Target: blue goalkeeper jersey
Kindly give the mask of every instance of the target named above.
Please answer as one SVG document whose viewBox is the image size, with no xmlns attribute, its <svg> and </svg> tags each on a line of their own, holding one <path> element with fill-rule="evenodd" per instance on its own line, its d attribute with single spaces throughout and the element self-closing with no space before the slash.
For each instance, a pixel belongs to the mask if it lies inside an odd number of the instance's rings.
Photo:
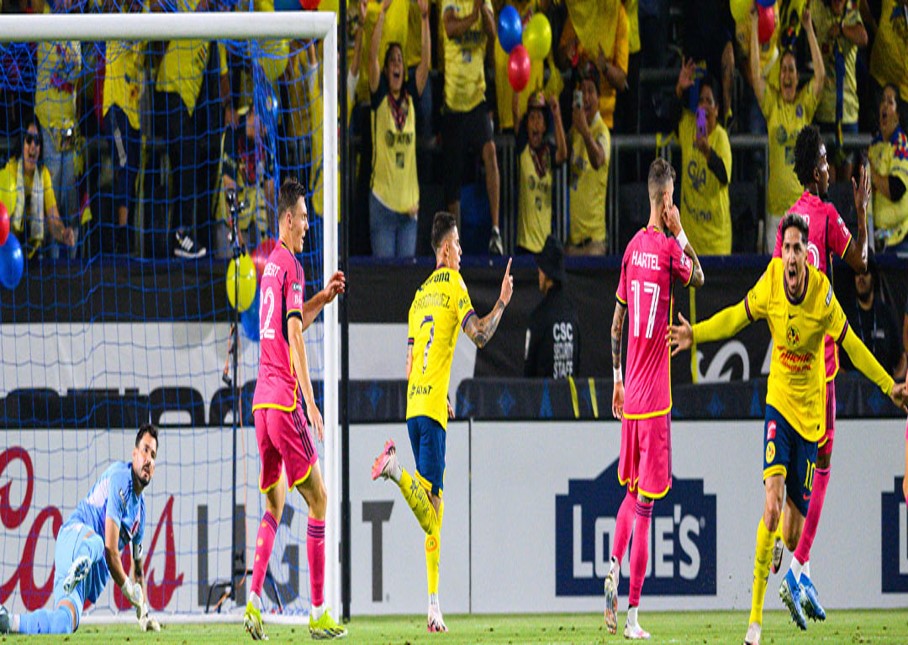
<svg viewBox="0 0 908 645">
<path fill-rule="evenodd" d="M 132 466 L 130 462 L 114 462 L 104 472 L 93 486 L 88 494 L 78 505 L 66 524 L 80 523 L 93 530 L 104 540 L 106 517 L 112 518 L 120 526 L 120 536 L 118 549 L 122 552 L 128 542 L 132 543 L 133 560 L 141 556 L 142 540 L 144 535 L 146 514 L 144 495 L 136 494 L 133 488 Z M 99 561 L 94 564 L 89 575 L 85 581 L 85 597 L 94 602 L 104 589 L 110 576 L 106 560 L 103 556 Z"/>
</svg>

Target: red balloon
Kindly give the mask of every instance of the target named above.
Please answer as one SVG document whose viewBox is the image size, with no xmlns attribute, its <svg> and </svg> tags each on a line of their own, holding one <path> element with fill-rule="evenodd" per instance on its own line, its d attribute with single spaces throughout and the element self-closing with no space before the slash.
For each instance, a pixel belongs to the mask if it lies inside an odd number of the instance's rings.
<svg viewBox="0 0 908 645">
<path fill-rule="evenodd" d="M 766 44 L 771 38 L 776 26 L 774 6 L 765 7 L 758 3 L 757 7 L 758 13 L 758 39 L 761 44 Z"/>
<path fill-rule="evenodd" d="M 278 242 L 272 238 L 266 238 L 253 250 L 251 256 L 256 269 L 257 281 L 260 282 L 264 271 L 265 266 L 271 253 L 277 246 Z"/>
<path fill-rule="evenodd" d="M 6 208 L 4 204 L 0 201 L 0 246 L 3 246 L 6 242 L 9 234 L 10 224 L 9 216 Z"/>
<path fill-rule="evenodd" d="M 320 4 L 320 0 L 300 0 L 300 4 L 304 10 L 316 10 Z"/>
<path fill-rule="evenodd" d="M 515 92 L 521 92 L 527 85 L 529 80 L 531 69 L 531 63 L 529 55 L 524 45 L 518 44 L 512 50 L 509 56 L 508 65 L 508 79 L 511 86 Z"/>
</svg>

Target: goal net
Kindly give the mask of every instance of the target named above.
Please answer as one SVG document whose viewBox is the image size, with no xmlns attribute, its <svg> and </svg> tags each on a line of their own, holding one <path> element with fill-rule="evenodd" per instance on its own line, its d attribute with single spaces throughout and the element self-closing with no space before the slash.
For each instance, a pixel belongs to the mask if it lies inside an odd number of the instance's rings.
<svg viewBox="0 0 908 645">
<path fill-rule="evenodd" d="M 240 611 L 248 595 L 257 529 L 265 507 L 258 485 L 259 463 L 251 406 L 259 359 L 257 294 L 250 308 L 237 315 L 228 302 L 226 270 L 235 248 L 230 223 L 236 222 L 237 237 L 261 268 L 277 236 L 276 199 L 282 180 L 292 176 L 307 186 L 310 227 L 300 259 L 306 275 L 306 297 L 311 297 L 337 268 L 337 33 L 335 13 L 253 11 L 253 6 L 205 6 L 205 0 L 109 3 L 102 7 L 54 0 L 31 15 L 0 16 L 0 194 L 11 228 L 0 256 L 0 601 L 14 612 L 52 607 L 55 534 L 112 460 L 129 460 L 138 424 L 149 420 L 160 427 L 157 471 L 145 494 L 147 517 L 143 543 L 150 607 L 166 614 Z M 310 370 L 325 423 L 325 445 L 318 448 L 329 496 L 326 532 L 326 602 L 339 609 L 340 471 L 338 420 L 339 335 L 336 304 L 327 307 L 305 334 Z M 306 549 L 307 510 L 301 496 L 291 492 L 281 521 L 262 597 L 267 613 L 307 614 L 310 603 Z M 111 583 L 86 616 L 113 616 L 129 605 Z M 238 416 L 234 412 L 231 324 L 238 315 Z M 240 303 L 257 292 L 248 275 L 240 279 Z"/>
</svg>

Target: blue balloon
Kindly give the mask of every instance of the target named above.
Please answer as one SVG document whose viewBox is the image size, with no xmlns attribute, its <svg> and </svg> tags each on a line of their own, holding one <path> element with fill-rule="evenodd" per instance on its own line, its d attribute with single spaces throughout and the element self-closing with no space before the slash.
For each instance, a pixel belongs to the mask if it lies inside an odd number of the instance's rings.
<svg viewBox="0 0 908 645">
<path fill-rule="evenodd" d="M 14 234 L 10 232 L 6 242 L 0 249 L 0 283 L 9 290 L 15 289 L 22 277 L 24 265 L 24 260 L 21 247 L 17 239 Z"/>
<path fill-rule="evenodd" d="M 776 0 L 757 0 L 758 4 L 762 6 L 764 8 L 768 8 L 773 6 L 776 4 Z"/>
<path fill-rule="evenodd" d="M 260 289 L 257 289 L 254 299 L 250 307 L 240 314 L 240 322 L 245 335 L 248 339 L 254 342 L 259 342 L 260 338 Z"/>
<path fill-rule="evenodd" d="M 509 54 L 515 46 L 522 43 L 522 34 L 523 28 L 521 18 L 517 10 L 512 5 L 506 5 L 500 12 L 498 23 L 498 31 L 499 41 L 503 50 Z"/>
</svg>

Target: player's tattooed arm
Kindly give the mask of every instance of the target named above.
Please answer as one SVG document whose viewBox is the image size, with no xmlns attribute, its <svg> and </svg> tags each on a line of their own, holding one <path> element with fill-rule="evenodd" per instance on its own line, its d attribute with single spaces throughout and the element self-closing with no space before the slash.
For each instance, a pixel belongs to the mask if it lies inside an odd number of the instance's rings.
<svg viewBox="0 0 908 645">
<path fill-rule="evenodd" d="M 689 287 L 698 288 L 702 287 L 705 281 L 705 276 L 698 257 L 696 253 L 689 242 L 686 245 L 684 250 L 685 254 L 689 256 L 692 261 L 693 265 L 692 277 L 689 283 Z"/>
<path fill-rule="evenodd" d="M 478 348 L 483 349 L 495 333 L 497 329 L 505 309 L 505 304 L 500 298 L 496 303 L 491 312 L 483 318 L 479 319 L 475 315 L 470 317 L 466 324 L 465 331 L 467 335 Z"/>
<path fill-rule="evenodd" d="M 623 325 L 626 317 L 627 307 L 618 301 L 616 305 L 611 328 L 611 346 L 613 370 L 620 370 L 622 361 L 621 355 L 622 353 L 622 347 Z"/>
</svg>

